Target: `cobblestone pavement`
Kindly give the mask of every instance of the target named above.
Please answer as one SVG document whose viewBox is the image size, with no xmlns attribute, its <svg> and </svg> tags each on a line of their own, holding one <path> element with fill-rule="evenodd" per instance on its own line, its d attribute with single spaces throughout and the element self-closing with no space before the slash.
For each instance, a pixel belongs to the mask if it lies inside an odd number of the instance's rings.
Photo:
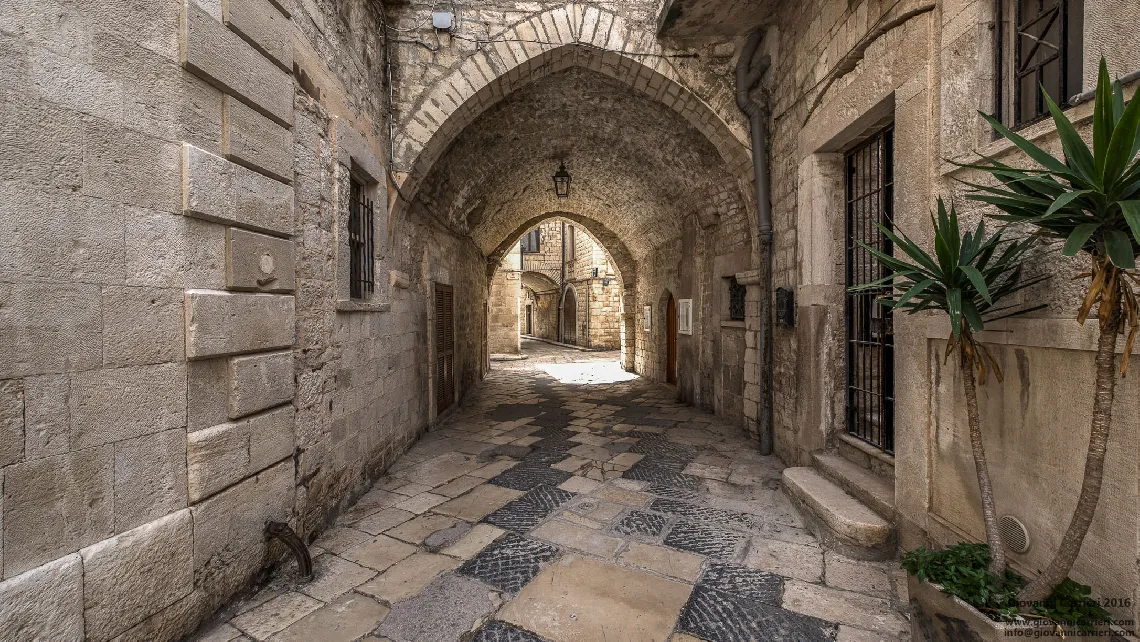
<svg viewBox="0 0 1140 642">
<path fill-rule="evenodd" d="M 196 639 L 223 642 L 234 640 L 444 642 L 526 642 L 735 641 L 902 640 L 909 626 L 898 608 L 906 602 L 904 574 L 894 565 L 852 561 L 822 549 L 780 490 L 780 460 L 761 456 L 739 428 L 722 424 L 713 415 L 676 403 L 667 389 L 621 371 L 614 352 L 587 353 L 524 340 L 528 360 L 500 363 L 451 419 L 417 443 L 313 545 L 315 579 L 301 584 L 288 566 L 268 585 L 224 610 L 227 621 L 207 626 Z"/>
</svg>

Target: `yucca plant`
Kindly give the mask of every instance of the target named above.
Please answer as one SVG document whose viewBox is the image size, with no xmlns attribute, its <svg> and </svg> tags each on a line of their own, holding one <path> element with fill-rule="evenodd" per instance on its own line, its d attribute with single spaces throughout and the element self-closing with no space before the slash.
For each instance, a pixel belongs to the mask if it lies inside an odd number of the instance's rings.
<svg viewBox="0 0 1140 642">
<path fill-rule="evenodd" d="M 984 385 L 990 370 L 1002 381 L 1002 373 L 998 363 L 974 334 L 984 329 L 985 322 L 1033 311 L 1045 306 L 1030 307 L 1008 302 L 1010 296 L 1041 281 L 1043 277 L 1023 278 L 1022 262 L 1037 240 L 1033 237 L 1006 241 L 1000 232 L 988 237 L 982 220 L 972 232 L 960 233 L 957 213 L 953 205 L 948 210 L 940 197 L 937 202 L 937 216 L 931 216 L 934 235 L 934 256 L 929 254 L 901 231 L 895 232 L 880 224 L 881 232 L 895 244 L 896 256 L 859 243 L 892 273 L 876 281 L 852 290 L 887 290 L 878 302 L 895 310 L 913 314 L 926 310 L 941 310 L 948 314 L 951 335 L 946 348 L 944 359 L 956 352 L 961 367 L 971 443 L 980 493 L 987 542 L 991 552 L 989 568 L 999 586 L 1004 579 L 1006 563 L 998 529 L 994 498 L 982 438 L 976 388 L 979 382 Z"/>
<path fill-rule="evenodd" d="M 1094 395 L 1089 446 L 1078 503 L 1059 548 L 1047 569 L 1024 588 L 1019 599 L 1037 601 L 1048 595 L 1052 587 L 1066 578 L 1076 560 L 1099 501 L 1116 381 L 1115 349 L 1126 324 L 1129 328 L 1119 372 L 1124 377 L 1140 325 L 1140 309 L 1132 283 L 1138 282 L 1135 257 L 1140 250 L 1140 161 L 1135 159 L 1140 148 L 1140 100 L 1133 99 L 1126 108 L 1121 83 L 1111 83 L 1107 66 L 1102 58 L 1095 101 L 1091 150 L 1053 100 L 1042 90 L 1064 150 L 1063 159 L 1055 157 L 983 113 L 998 132 L 1027 154 L 1040 167 L 1021 169 L 987 158 L 980 164 L 963 166 L 984 170 L 999 180 L 997 187 L 970 183 L 974 191 L 967 197 L 993 205 L 1002 212 L 993 217 L 1009 223 L 1022 223 L 1034 227 L 1037 235 L 1055 240 L 1066 257 L 1084 253 L 1091 268 L 1079 275 L 1090 283 L 1076 316 L 1083 325 L 1095 304 L 1099 323 Z"/>
</svg>

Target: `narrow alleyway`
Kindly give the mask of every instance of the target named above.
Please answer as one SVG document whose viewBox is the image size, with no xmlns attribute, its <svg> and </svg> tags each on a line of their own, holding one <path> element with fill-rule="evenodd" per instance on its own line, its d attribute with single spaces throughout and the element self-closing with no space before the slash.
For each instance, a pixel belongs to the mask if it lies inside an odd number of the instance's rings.
<svg viewBox="0 0 1140 642">
<path fill-rule="evenodd" d="M 909 626 L 898 609 L 905 601 L 905 577 L 890 564 L 855 562 L 822 550 L 780 490 L 780 460 L 761 456 L 737 428 L 719 423 L 714 416 L 674 402 L 670 390 L 623 372 L 614 352 L 586 353 L 524 339 L 525 360 L 501 363 L 449 421 L 423 438 L 313 545 L 315 579 L 301 584 L 290 561 L 268 586 L 222 611 L 225 622 L 207 626 L 196 639 L 223 642 L 232 640 L 446 642 L 531 642 L 735 641 L 900 640 Z"/>
</svg>

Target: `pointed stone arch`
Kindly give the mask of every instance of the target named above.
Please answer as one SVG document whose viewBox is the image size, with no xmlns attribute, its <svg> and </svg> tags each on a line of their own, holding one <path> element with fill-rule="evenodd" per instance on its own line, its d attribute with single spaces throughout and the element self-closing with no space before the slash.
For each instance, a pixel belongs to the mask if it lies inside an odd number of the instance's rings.
<svg viewBox="0 0 1140 642">
<path fill-rule="evenodd" d="M 623 241 L 603 224 L 595 219 L 571 212 L 553 211 L 534 217 L 526 221 L 505 237 L 502 241 L 487 257 L 487 275 L 492 276 L 503 258 L 525 233 L 542 223 L 551 220 L 564 220 L 577 226 L 590 236 L 602 249 L 616 269 L 624 290 L 632 297 L 636 280 L 636 264 L 633 256 Z"/>
<path fill-rule="evenodd" d="M 605 74 L 670 107 L 704 135 L 717 150 L 730 172 L 746 185 L 750 180 L 751 159 L 744 129 L 738 125 L 735 132 L 711 106 L 689 89 L 653 34 L 634 25 L 619 15 L 597 7 L 573 3 L 532 16 L 481 43 L 477 51 L 454 65 L 448 73 L 425 89 L 395 132 L 393 170 L 403 198 L 410 202 L 438 159 L 469 123 L 513 91 L 552 73 L 577 65 Z M 392 207 L 397 213 L 408 204 L 398 198 Z"/>
</svg>

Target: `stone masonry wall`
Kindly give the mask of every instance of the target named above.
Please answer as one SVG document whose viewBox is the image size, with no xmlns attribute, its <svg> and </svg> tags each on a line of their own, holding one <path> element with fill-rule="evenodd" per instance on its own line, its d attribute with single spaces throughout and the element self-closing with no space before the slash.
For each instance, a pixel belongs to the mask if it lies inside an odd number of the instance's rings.
<svg viewBox="0 0 1140 642">
<path fill-rule="evenodd" d="M 266 0 L 186 1 L 84 5 L 46 0 L 6 8 L 0 21 L 3 174 L 0 178 L 0 460 L 0 638 L 7 640 L 165 640 L 181 638 L 283 555 L 280 545 L 267 546 L 263 532 L 268 519 L 288 522 L 307 540 L 363 489 L 430 423 L 430 282 L 455 284 L 458 395 L 485 373 L 485 271 L 477 248 L 436 226 L 387 219 L 385 111 L 378 7 L 367 0 L 270 3 Z M 347 297 L 347 224 L 350 173 L 377 204 L 376 290 L 361 301 Z"/>
<path fill-rule="evenodd" d="M 937 195 L 954 199 L 967 227 L 990 209 L 964 199 L 963 181 L 985 180 L 975 172 L 957 169 L 943 158 L 971 164 L 985 154 L 1016 165 L 1030 165 L 1009 143 L 994 140 L 992 130 L 977 114 L 994 112 L 993 1 L 899 2 L 820 0 L 787 8 L 775 18 L 765 46 L 775 61 L 766 81 L 772 114 L 771 158 L 775 233 L 775 285 L 796 288 L 796 327 L 773 332 L 776 451 L 790 464 L 809 465 L 811 452 L 833 446 L 846 429 L 844 284 L 844 153 L 887 124 L 894 124 L 894 225 L 923 244 L 929 243 L 928 214 Z M 984 435 L 998 513 L 1013 515 L 1026 523 L 1034 543 L 1028 554 L 1010 554 L 1013 567 L 1029 575 L 1043 568 L 1055 551 L 1076 501 L 1087 442 L 1095 324 L 1078 325 L 1074 317 L 1083 283 L 1070 279 L 1078 264 L 1050 256 L 1034 265 L 1056 276 L 1049 285 L 1023 293 L 1023 302 L 1045 302 L 1049 308 L 1026 317 L 989 324 L 982 338 L 1007 376 L 1003 384 L 992 380 L 979 390 Z M 903 548 L 984 539 L 958 367 L 941 359 L 948 327 L 944 316 L 894 317 L 895 440 L 893 466 Z M 1140 525 L 1130 507 L 1138 500 L 1135 457 L 1109 455 L 1099 509 L 1071 576 L 1093 587 L 1093 596 L 1135 598 L 1140 582 L 1135 563 Z M 1135 16 L 1117 3 L 1084 3 L 1084 91 L 1095 86 L 1095 63 L 1104 55 L 1114 76 L 1134 71 L 1140 46 Z M 1119 382 L 1109 453 L 1133 452 L 1140 435 L 1136 381 Z M 1050 121 L 1027 126 L 1021 134 L 1056 153 L 1060 147 Z M 1067 109 L 1079 131 L 1088 137 L 1091 102 Z M 1115 617 L 1136 620 L 1136 607 L 1111 608 Z M 746 364 L 747 392 L 760 365 Z M 758 306 L 750 287 L 749 315 Z M 745 393 L 745 415 L 755 396 Z"/>
<path fill-rule="evenodd" d="M 520 320 L 520 303 L 522 292 L 521 286 L 520 253 L 517 246 L 501 262 L 495 272 L 491 285 L 489 304 L 490 313 L 489 322 L 489 351 L 494 354 L 513 354 L 519 352 L 519 335 L 522 328 Z"/>
</svg>

